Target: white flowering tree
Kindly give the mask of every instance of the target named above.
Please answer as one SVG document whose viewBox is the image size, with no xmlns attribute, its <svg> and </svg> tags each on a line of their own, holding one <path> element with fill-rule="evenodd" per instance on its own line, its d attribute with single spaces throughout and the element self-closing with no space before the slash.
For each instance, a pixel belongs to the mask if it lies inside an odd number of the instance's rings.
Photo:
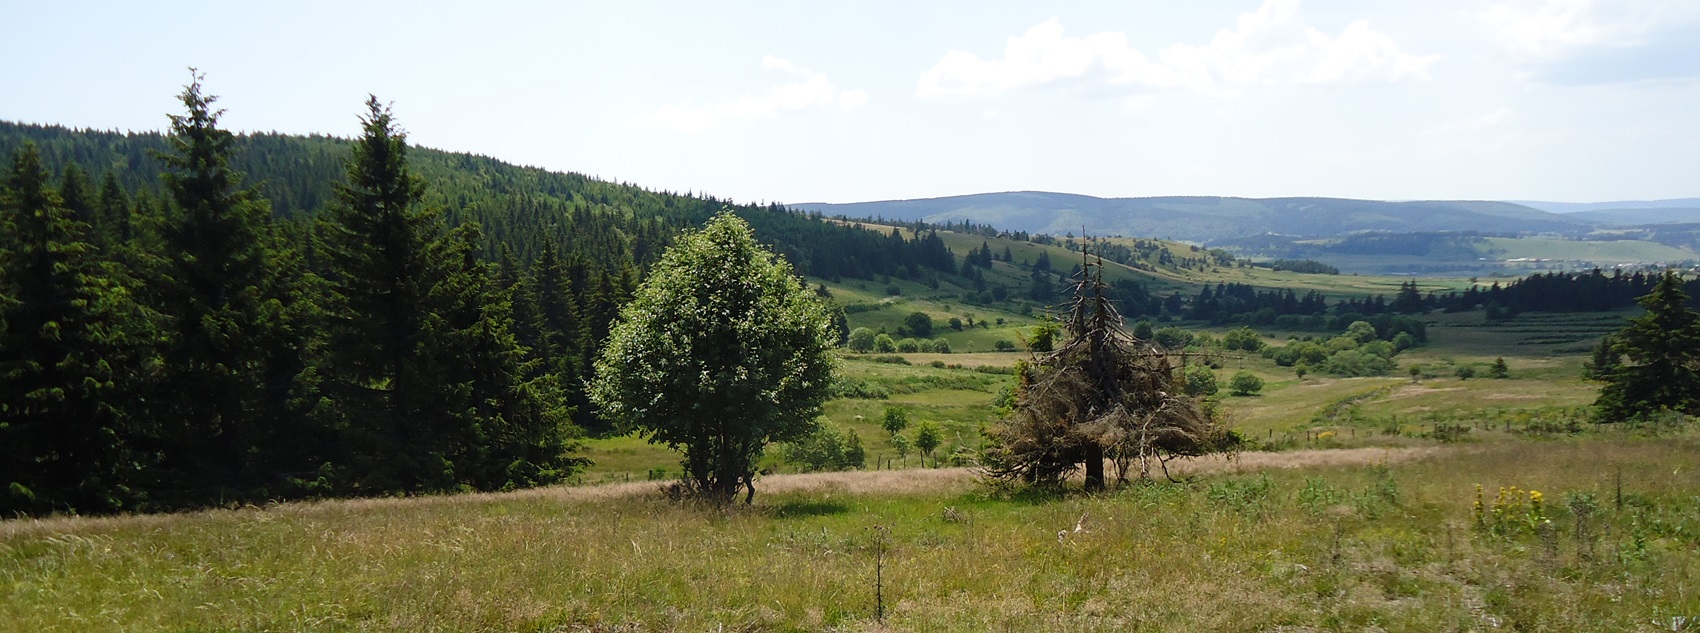
<svg viewBox="0 0 1700 633">
<path fill-rule="evenodd" d="M 602 412 L 624 428 L 681 452 L 688 492 L 718 502 L 730 502 L 742 490 L 747 490 L 746 502 L 753 499 L 755 464 L 769 443 L 801 440 L 814 430 L 832 383 L 834 336 L 827 307 L 793 274 L 790 266 L 757 243 L 748 224 L 727 211 L 712 219 L 702 230 L 685 234 L 667 251 L 620 315 L 596 364 L 590 395 Z"/>
</svg>

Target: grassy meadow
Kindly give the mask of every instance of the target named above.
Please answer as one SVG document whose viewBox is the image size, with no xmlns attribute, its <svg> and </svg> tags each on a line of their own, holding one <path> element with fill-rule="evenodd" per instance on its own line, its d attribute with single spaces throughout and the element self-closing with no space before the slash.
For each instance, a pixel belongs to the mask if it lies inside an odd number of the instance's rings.
<svg viewBox="0 0 1700 633">
<path fill-rule="evenodd" d="M 1218 358 L 1220 382 L 1241 369 L 1265 377 L 1260 396 L 1215 398 L 1227 418 L 1253 445 L 1235 457 L 1174 462 L 1170 474 L 1096 495 L 1012 493 L 985 486 L 971 468 L 922 466 L 918 451 L 900 460 L 879 421 L 889 406 L 944 430 L 938 457 L 978 447 L 980 427 L 997 419 L 992 402 L 1014 378 L 1003 371 L 1025 353 L 908 354 L 904 365 L 846 353 L 840 377 L 882 397 L 835 399 L 826 405 L 826 425 L 862 436 L 870 471 L 802 474 L 770 448 L 754 505 L 717 509 L 665 501 L 651 472 L 678 476 L 677 455 L 633 437 L 592 438 L 586 453 L 597 462 L 575 485 L 495 494 L 307 502 L 166 515 L 0 521 L 0 631 L 168 630 L 713 631 L 821 630 L 1452 631 L 1671 631 L 1700 616 L 1700 433 L 1692 426 L 1617 428 L 1575 422 L 1596 388 L 1579 377 L 1584 350 L 1624 315 L 1530 315 L 1488 325 L 1477 314 L 1431 315 L 1431 345 L 1401 354 L 1398 375 L 1373 378 L 1303 377 L 1253 354 Z M 951 314 L 916 288 L 903 304 Z M 1486 365 L 1503 356 L 1512 377 L 1485 379 Z M 1479 369 L 1477 378 L 1457 378 L 1461 365 Z"/>
<path fill-rule="evenodd" d="M 961 469 L 771 477 L 756 505 L 720 510 L 663 502 L 648 484 L 546 489 L 503 494 L 307 503 L 161 516 L 0 523 L 0 630 L 467 630 L 580 631 L 703 630 L 1124 630 L 1655 631 L 1700 612 L 1700 489 L 1694 435 L 1653 437 L 1616 431 L 1552 440 L 1484 443 L 1466 448 L 1416 448 L 1245 454 L 1237 462 L 1207 461 L 1186 482 L 1138 484 L 1097 496 L 1003 496 L 979 486 Z M 876 588 L 886 610 L 883 622 L 876 615 Z"/>
</svg>

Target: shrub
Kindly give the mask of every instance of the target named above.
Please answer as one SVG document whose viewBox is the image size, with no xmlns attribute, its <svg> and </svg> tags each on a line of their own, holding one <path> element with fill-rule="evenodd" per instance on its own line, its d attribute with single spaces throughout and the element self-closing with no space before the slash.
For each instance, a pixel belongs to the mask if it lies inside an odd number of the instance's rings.
<svg viewBox="0 0 1700 633">
<path fill-rule="evenodd" d="M 881 333 L 876 336 L 874 344 L 874 351 L 883 354 L 889 354 L 897 351 L 896 344 L 889 334 Z"/>
<path fill-rule="evenodd" d="M 1153 335 L 1154 341 L 1163 347 L 1172 350 L 1178 350 L 1186 347 L 1193 341 L 1193 335 L 1179 328 L 1170 326 L 1159 329 Z"/>
<path fill-rule="evenodd" d="M 876 342 L 877 334 L 868 328 L 864 327 L 858 327 L 851 331 L 848 340 L 848 346 L 853 352 L 862 353 L 866 353 L 874 350 Z"/>
<path fill-rule="evenodd" d="M 786 444 L 783 453 L 784 460 L 806 471 L 822 471 L 856 469 L 863 467 L 866 454 L 859 435 L 853 431 L 838 432 L 823 426 L 811 434 L 797 441 Z"/>
<path fill-rule="evenodd" d="M 834 380 L 834 397 L 840 398 L 863 399 L 888 399 L 891 395 L 885 388 L 873 383 L 863 380 L 851 378 L 839 377 Z"/>
<path fill-rule="evenodd" d="M 1259 351 L 1264 347 L 1264 342 L 1260 336 L 1249 327 L 1242 327 L 1229 331 L 1224 337 L 1222 341 L 1224 349 L 1230 350 Z"/>
<path fill-rule="evenodd" d="M 1216 394 L 1219 390 L 1215 373 L 1208 366 L 1200 365 L 1195 365 L 1187 368 L 1184 375 L 1183 391 L 1188 395 L 1195 396 L 1210 396 Z"/>
<path fill-rule="evenodd" d="M 1229 386 L 1235 396 L 1249 396 L 1258 394 L 1264 386 L 1264 381 L 1258 376 L 1248 371 L 1240 371 L 1231 378 Z"/>
</svg>

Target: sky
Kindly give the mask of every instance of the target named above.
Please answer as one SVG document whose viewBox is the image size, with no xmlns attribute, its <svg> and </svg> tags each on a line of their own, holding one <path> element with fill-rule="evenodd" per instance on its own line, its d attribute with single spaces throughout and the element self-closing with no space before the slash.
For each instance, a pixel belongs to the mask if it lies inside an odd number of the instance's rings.
<svg viewBox="0 0 1700 633">
<path fill-rule="evenodd" d="M 143 132 L 163 129 L 193 65 L 223 108 L 229 130 L 355 136 L 367 94 L 386 101 L 414 144 L 673 191 L 704 193 L 741 202 L 852 202 L 1030 189 L 1118 197 L 1175 195 L 1595 201 L 1700 197 L 1700 3 L 1689 0 L 1426 0 L 1414 3 L 1331 0 L 992 2 L 360 2 L 101 2 L 0 0 L 0 120 Z"/>
</svg>

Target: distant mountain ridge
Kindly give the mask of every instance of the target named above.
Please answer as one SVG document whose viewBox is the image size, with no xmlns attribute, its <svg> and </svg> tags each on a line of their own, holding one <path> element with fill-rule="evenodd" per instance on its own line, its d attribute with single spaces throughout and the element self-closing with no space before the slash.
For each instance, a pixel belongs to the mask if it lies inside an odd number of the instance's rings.
<svg viewBox="0 0 1700 633">
<path fill-rule="evenodd" d="M 1681 198 L 1675 199 L 1636 201 L 1619 201 L 1588 203 L 1574 203 L 1531 201 L 1516 201 L 1516 203 L 1603 226 L 1625 227 L 1630 226 L 1691 223 L 1700 223 L 1700 198 Z"/>
<path fill-rule="evenodd" d="M 1553 213 L 1515 203 L 1492 201 L 1382 201 L 1316 197 L 1256 198 L 1179 196 L 1169 197 L 1104 198 L 1075 194 L 1023 191 L 930 198 L 841 204 L 805 203 L 790 207 L 828 214 L 936 223 L 967 220 L 1013 231 L 1154 237 L 1204 242 L 1266 234 L 1327 236 L 1366 231 L 1413 232 L 1471 231 L 1500 234 L 1550 233 L 1573 234 L 1590 231 L 1594 224 L 1585 218 Z"/>
<path fill-rule="evenodd" d="M 1506 201 L 1516 204 L 1554 213 L 1565 214 L 1614 210 L 1689 209 L 1700 208 L 1700 198 L 1677 198 L 1675 199 L 1623 201 L 1614 201 L 1581 203 L 1517 200 Z"/>
</svg>

